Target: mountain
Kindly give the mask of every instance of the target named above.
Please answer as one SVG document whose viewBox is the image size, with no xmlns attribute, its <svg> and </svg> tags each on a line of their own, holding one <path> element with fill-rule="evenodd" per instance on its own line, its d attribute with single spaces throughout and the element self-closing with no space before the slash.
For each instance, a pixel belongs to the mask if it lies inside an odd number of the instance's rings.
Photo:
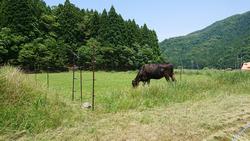
<svg viewBox="0 0 250 141">
<path fill-rule="evenodd" d="M 184 36 L 167 39 L 160 43 L 161 50 L 168 60 L 177 66 L 182 66 L 186 68 L 202 68 L 206 67 L 211 68 L 239 68 L 243 62 L 250 61 L 250 11 L 245 13 L 232 16 L 220 21 L 218 21 L 207 27 L 203 29 Z"/>
</svg>

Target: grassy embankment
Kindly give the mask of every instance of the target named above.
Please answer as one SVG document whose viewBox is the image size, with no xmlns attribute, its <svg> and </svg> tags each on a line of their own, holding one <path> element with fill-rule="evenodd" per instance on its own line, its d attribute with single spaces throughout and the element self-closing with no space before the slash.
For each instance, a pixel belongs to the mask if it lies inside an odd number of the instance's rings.
<svg viewBox="0 0 250 141">
<path fill-rule="evenodd" d="M 54 129 L 66 123 L 71 123 L 76 118 L 71 116 L 75 113 L 73 108 L 64 100 L 58 96 L 58 94 L 52 92 L 48 92 L 43 85 L 36 85 L 35 81 L 32 81 L 27 75 L 23 74 L 17 69 L 10 67 L 4 67 L 0 69 L 0 131 L 0 135 L 13 134 L 34 134 L 42 132 L 48 129 Z M 13 141 L 15 138 L 13 135 Z"/>
</svg>

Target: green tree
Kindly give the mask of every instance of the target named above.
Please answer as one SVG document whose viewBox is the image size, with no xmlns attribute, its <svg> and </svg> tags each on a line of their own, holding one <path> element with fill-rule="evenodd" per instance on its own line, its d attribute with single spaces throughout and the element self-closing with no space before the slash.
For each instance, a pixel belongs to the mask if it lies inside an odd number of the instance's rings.
<svg viewBox="0 0 250 141">
<path fill-rule="evenodd" d="M 116 57 L 117 55 L 116 61 L 120 63 L 118 64 L 117 68 L 124 70 L 132 69 L 136 68 L 134 66 L 134 62 L 136 58 L 135 57 L 135 51 L 133 50 L 134 49 L 123 45 L 118 45 L 115 52 L 117 54 Z"/>
<path fill-rule="evenodd" d="M 39 32 L 37 29 L 37 18 L 35 14 L 34 9 L 32 6 L 32 4 L 31 0 L 5 0 L 2 2 L 1 15 L 1 27 L 6 27 L 11 28 L 14 33 L 17 33 L 25 36 L 29 36 L 31 38 L 35 38 Z"/>
<path fill-rule="evenodd" d="M 48 66 L 62 70 L 65 66 L 73 64 L 73 59 L 77 53 L 80 55 L 79 64 L 89 68 L 92 54 L 92 46 L 96 46 L 96 52 L 97 68 L 102 69 L 110 69 L 115 70 L 122 69 L 124 70 L 137 68 L 144 63 L 153 62 L 159 62 L 161 57 L 158 44 L 156 33 L 148 28 L 146 24 L 140 28 L 134 20 L 125 21 L 116 11 L 113 5 L 108 12 L 104 9 L 102 13 L 98 13 L 97 11 L 85 9 L 80 9 L 74 5 L 68 0 L 66 0 L 64 4 L 59 4 L 58 6 L 48 7 L 43 0 L 0 0 L 0 64 L 8 63 L 12 65 L 17 65 L 27 69 L 33 70 L 35 67 L 41 69 L 47 69 Z"/>
<path fill-rule="evenodd" d="M 137 42 L 138 44 L 139 40 L 138 38 L 140 34 L 139 31 L 139 27 L 134 20 L 130 21 L 132 20 L 128 20 L 125 24 L 126 25 L 125 28 L 125 33 L 124 31 L 125 37 L 124 36 L 125 41 L 125 45 L 130 46 L 128 47 L 132 47 L 133 44 Z"/>
<path fill-rule="evenodd" d="M 1 56 L 0 63 L 8 63 L 13 65 L 17 65 L 18 63 L 17 58 L 20 48 L 19 46 L 24 43 L 28 41 L 28 39 L 27 38 L 20 35 L 13 34 L 10 28 L 2 28 L 0 31 L 0 43 L 1 53 L 0 51 Z"/>
<path fill-rule="evenodd" d="M 46 69 L 48 65 L 49 67 L 49 63 L 51 60 L 51 53 L 46 46 L 42 43 L 43 39 L 42 38 L 38 38 L 33 41 L 33 42 L 25 44 L 21 46 L 22 50 L 21 48 L 18 58 L 19 62 L 26 68 L 30 70 L 34 70 L 35 67 L 38 66 L 43 69 Z"/>
<path fill-rule="evenodd" d="M 109 28 L 108 19 L 108 15 L 106 9 L 104 9 L 101 15 L 100 20 L 100 27 L 98 31 L 98 40 L 103 44 L 107 43 L 108 33 Z"/>
<path fill-rule="evenodd" d="M 92 38 L 97 38 L 98 36 L 98 32 L 100 28 L 100 17 L 97 11 L 95 11 L 91 16 L 91 17 L 87 25 L 87 29 L 89 30 L 89 36 Z"/>
<path fill-rule="evenodd" d="M 98 68 L 103 68 L 101 67 L 103 63 L 103 61 L 101 51 L 101 45 L 96 39 L 92 38 L 88 40 L 86 45 L 79 48 L 78 51 L 79 59 L 78 61 L 79 65 L 83 66 L 86 69 L 91 69 L 93 59 L 95 58 L 96 62 L 97 69 Z"/>
<path fill-rule="evenodd" d="M 80 35 L 83 33 L 79 33 L 78 28 L 78 23 L 80 22 L 81 18 L 79 17 L 81 14 L 80 9 L 71 4 L 69 0 L 66 0 L 64 4 L 65 5 L 59 5 L 59 6 L 56 12 L 56 16 L 58 17 L 59 26 L 59 30 L 58 34 L 60 35 L 60 39 L 64 40 L 66 43 L 73 44 L 79 42 L 83 42 L 79 36 Z"/>
<path fill-rule="evenodd" d="M 58 41 L 54 38 L 53 37 L 49 37 L 49 38 L 43 40 L 43 44 L 48 48 L 49 53 L 47 58 L 49 62 L 46 63 L 46 65 L 56 70 L 65 70 L 65 68 L 67 64 L 67 55 L 66 46 L 65 46 L 63 41 Z"/>
<path fill-rule="evenodd" d="M 123 30 L 121 29 L 124 29 L 124 21 L 122 17 L 116 13 L 116 11 L 114 7 L 112 6 L 108 14 L 108 23 L 109 27 L 107 31 L 107 38 L 106 40 L 110 43 L 114 45 L 122 45 L 124 43 L 123 36 Z"/>
</svg>

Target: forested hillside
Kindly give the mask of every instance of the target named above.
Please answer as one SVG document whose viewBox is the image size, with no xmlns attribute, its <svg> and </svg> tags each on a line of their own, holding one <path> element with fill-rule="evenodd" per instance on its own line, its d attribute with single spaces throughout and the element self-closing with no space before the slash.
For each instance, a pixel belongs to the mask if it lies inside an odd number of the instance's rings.
<svg viewBox="0 0 250 141">
<path fill-rule="evenodd" d="M 82 65 L 86 70 L 90 67 L 92 48 L 94 45 L 96 49 L 97 69 L 109 69 L 116 70 L 120 69 L 125 70 L 138 68 L 142 64 L 150 62 L 158 62 L 162 60 L 160 54 L 156 32 L 149 29 L 146 24 L 140 26 L 133 20 L 124 20 L 120 14 L 118 14 L 113 6 L 112 6 L 108 12 L 105 8 L 102 13 L 92 10 L 78 8 L 67 0 L 64 3 L 57 6 L 49 7 L 41 0 L 0 0 L 0 64 L 9 64 L 18 66 L 30 70 L 34 70 L 34 68 L 45 69 L 48 67 L 52 67 L 60 70 L 61 69 L 66 66 L 72 65 L 74 54 L 76 54 L 80 57 L 77 61 L 78 65 Z"/>
<path fill-rule="evenodd" d="M 235 15 L 221 21 L 216 22 L 210 26 L 202 30 L 189 34 L 185 36 L 168 39 L 160 43 L 160 47 L 167 56 L 170 61 L 179 66 L 183 65 L 186 68 L 202 68 L 206 67 L 213 68 L 239 68 L 244 61 L 250 61 L 250 12 L 248 12 L 243 14 Z"/>
</svg>

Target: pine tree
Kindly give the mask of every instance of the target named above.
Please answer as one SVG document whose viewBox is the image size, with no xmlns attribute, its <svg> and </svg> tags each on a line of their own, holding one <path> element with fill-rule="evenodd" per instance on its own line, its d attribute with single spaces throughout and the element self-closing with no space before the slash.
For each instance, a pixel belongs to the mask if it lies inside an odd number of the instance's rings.
<svg viewBox="0 0 250 141">
<path fill-rule="evenodd" d="M 124 36 L 125 41 L 125 45 L 130 46 L 128 47 L 132 47 L 134 43 L 138 42 L 138 39 L 137 39 L 139 35 L 139 30 L 138 30 L 139 28 L 137 24 L 136 24 L 134 20 L 130 21 L 132 20 L 128 20 L 125 24 L 126 24 L 125 28 L 125 32 L 122 34 L 125 34 L 125 38 Z"/>
<path fill-rule="evenodd" d="M 150 45 L 152 48 L 155 56 L 160 56 L 160 50 L 157 36 L 156 32 L 153 30 L 151 31 L 150 32 Z"/>
<path fill-rule="evenodd" d="M 38 17 L 41 17 L 42 14 L 47 14 L 51 11 L 50 10 L 47 6 L 45 2 L 42 0 L 31 0 L 32 7 L 34 12 L 36 13 L 34 14 Z"/>
<path fill-rule="evenodd" d="M 95 11 L 91 17 L 90 21 L 87 26 L 89 27 L 86 29 L 90 30 L 90 37 L 95 38 L 99 37 L 98 36 L 98 31 L 100 27 L 100 17 L 97 11 Z"/>
<path fill-rule="evenodd" d="M 59 6 L 59 8 L 57 12 L 58 21 L 60 25 L 59 27 L 60 28 L 59 33 L 59 34 L 61 38 L 59 39 L 63 39 L 65 42 L 70 44 L 77 43 L 78 40 L 79 42 L 78 34 L 80 34 L 77 29 L 78 25 L 80 19 L 78 15 L 80 15 L 80 10 L 73 5 L 74 4 L 71 4 L 69 0 L 66 0 L 63 6 Z"/>
<path fill-rule="evenodd" d="M 141 29 L 141 39 L 140 43 L 142 46 L 146 45 L 150 45 L 150 32 L 146 24 L 145 23 Z"/>
<path fill-rule="evenodd" d="M 123 39 L 123 35 L 121 34 L 123 34 L 122 30 L 124 29 L 124 21 L 121 16 L 117 14 L 115 8 L 112 6 L 108 14 L 108 23 L 109 27 L 107 39 L 109 43 L 116 45 L 114 46 L 118 45 L 122 45 L 124 41 Z"/>
<path fill-rule="evenodd" d="M 32 6 L 32 4 L 31 0 L 4 0 L 2 4 L 1 15 L 1 23 L 2 27 L 7 27 L 11 28 L 13 32 L 18 33 L 22 35 L 31 36 L 29 37 L 34 38 L 37 31 L 37 18 L 35 14 L 34 9 Z"/>
<path fill-rule="evenodd" d="M 2 24 L 3 21 L 3 17 L 2 19 L 3 15 L 3 5 L 2 7 L 3 3 L 3 0 L 1 0 L 0 3 L 0 28 L 4 27 L 3 26 L 3 22 Z"/>
<path fill-rule="evenodd" d="M 108 21 L 108 15 L 106 9 L 104 9 L 101 15 L 100 20 L 100 27 L 98 31 L 98 40 L 103 44 L 107 43 L 108 33 L 109 28 Z"/>
</svg>

